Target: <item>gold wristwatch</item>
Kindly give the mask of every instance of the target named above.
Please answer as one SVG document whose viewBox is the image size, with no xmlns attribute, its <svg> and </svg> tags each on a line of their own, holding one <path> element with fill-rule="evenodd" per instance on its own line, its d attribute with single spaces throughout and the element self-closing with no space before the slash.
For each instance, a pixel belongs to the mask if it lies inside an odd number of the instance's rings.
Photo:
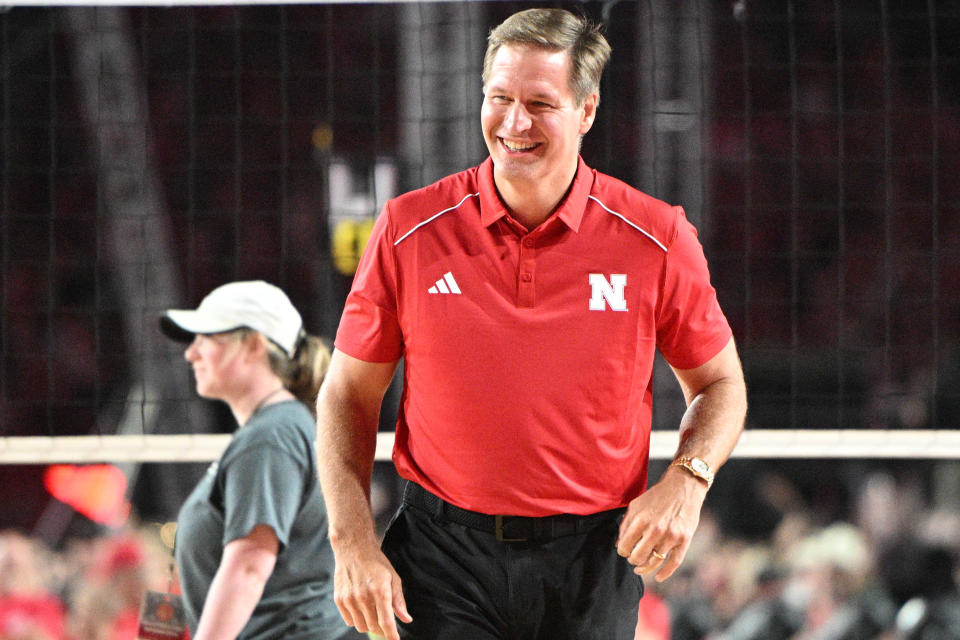
<svg viewBox="0 0 960 640">
<path fill-rule="evenodd" d="M 700 458 L 683 456 L 677 458 L 672 462 L 671 466 L 678 466 L 683 468 L 696 477 L 706 482 L 708 490 L 712 485 L 714 480 L 715 474 L 712 468 L 707 462 Z"/>
</svg>

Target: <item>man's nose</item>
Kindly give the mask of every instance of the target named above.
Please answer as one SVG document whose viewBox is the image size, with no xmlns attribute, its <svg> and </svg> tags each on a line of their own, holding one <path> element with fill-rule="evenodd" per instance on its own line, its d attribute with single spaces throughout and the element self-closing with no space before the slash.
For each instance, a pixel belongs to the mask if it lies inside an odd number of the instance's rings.
<svg viewBox="0 0 960 640">
<path fill-rule="evenodd" d="M 510 132 L 523 132 L 530 128 L 532 120 L 530 114 L 521 102 L 516 101 L 509 107 L 504 122 Z"/>
</svg>

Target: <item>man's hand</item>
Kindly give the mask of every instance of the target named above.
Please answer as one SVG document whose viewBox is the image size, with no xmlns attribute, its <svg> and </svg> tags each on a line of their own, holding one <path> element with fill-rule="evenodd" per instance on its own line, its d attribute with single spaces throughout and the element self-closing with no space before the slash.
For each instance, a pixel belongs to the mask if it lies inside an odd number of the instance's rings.
<svg viewBox="0 0 960 640">
<path fill-rule="evenodd" d="M 637 574 L 650 573 L 659 568 L 655 576 L 657 581 L 663 581 L 673 574 L 683 561 L 699 522 L 700 512 L 707 490 L 706 484 L 681 470 L 669 468 L 658 483 L 630 502 L 621 525 L 616 550 L 633 565 Z"/>
<path fill-rule="evenodd" d="M 329 519 L 328 533 L 335 557 L 334 590 L 335 602 L 345 622 L 361 632 L 373 632 L 391 640 L 399 640 L 394 615 L 407 623 L 412 620 L 406 609 L 399 576 L 379 548 L 370 507 L 370 481 L 375 453 L 380 405 L 398 363 L 367 363 L 335 349 L 317 401 L 317 457 L 319 476 Z"/>
<path fill-rule="evenodd" d="M 336 567 L 334 577 L 334 596 L 335 602 L 345 622 L 360 632 L 371 632 L 382 636 L 388 640 L 399 640 L 395 616 L 406 622 L 411 622 L 412 618 L 407 611 L 400 578 L 379 548 L 367 546 L 361 550 L 342 550 L 336 554 Z"/>
<path fill-rule="evenodd" d="M 671 465 L 666 470 L 658 483 L 630 502 L 621 525 L 617 545 L 618 553 L 629 560 L 638 574 L 657 571 L 655 578 L 660 582 L 671 576 L 683 561 L 699 522 L 700 513 L 708 488 L 706 483 L 679 467 Z M 747 404 L 745 383 L 732 337 L 725 347 L 705 364 L 692 369 L 673 369 L 688 405 L 680 424 L 680 442 L 676 456 L 696 456 L 704 459 L 716 470 L 728 459 L 743 429 Z"/>
</svg>

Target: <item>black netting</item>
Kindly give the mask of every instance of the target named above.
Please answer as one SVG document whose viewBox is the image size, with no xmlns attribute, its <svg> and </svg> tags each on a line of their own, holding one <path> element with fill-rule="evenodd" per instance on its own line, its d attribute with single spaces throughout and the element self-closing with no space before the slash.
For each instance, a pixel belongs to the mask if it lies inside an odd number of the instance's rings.
<svg viewBox="0 0 960 640">
<path fill-rule="evenodd" d="M 194 306 L 210 288 L 232 279 L 266 278 L 287 290 L 314 332 L 331 338 L 365 231 L 383 198 L 484 159 L 477 118 L 484 39 L 488 28 L 521 6 L 518 2 L 158 8 L 13 8 L 0 14 L 0 159 L 0 436 L 133 432 L 180 433 L 228 429 L 230 417 L 197 401 L 177 347 L 158 338 L 154 318 L 167 305 Z M 615 2 L 555 3 L 605 18 L 614 56 L 605 78 L 598 120 L 582 146 L 587 162 L 663 199 L 683 204 L 701 232 L 720 299 L 735 330 L 751 394 L 750 426 L 758 428 L 955 428 L 960 410 L 960 189 L 960 5 L 956 2 L 821 1 L 815 2 Z M 656 427 L 674 428 L 682 403 L 667 372 L 658 370 Z"/>
</svg>

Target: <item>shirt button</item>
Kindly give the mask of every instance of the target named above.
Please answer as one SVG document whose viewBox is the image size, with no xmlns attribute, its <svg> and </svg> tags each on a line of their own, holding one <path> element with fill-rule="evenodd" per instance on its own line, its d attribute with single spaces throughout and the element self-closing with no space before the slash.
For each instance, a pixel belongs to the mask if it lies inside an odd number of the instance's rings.
<svg viewBox="0 0 960 640">
<path fill-rule="evenodd" d="M 523 242 L 524 246 L 528 248 L 532 248 L 535 244 L 535 243 L 534 239 L 530 238 L 526 238 Z"/>
<path fill-rule="evenodd" d="M 524 282 L 530 282 L 532 279 L 532 274 L 526 272 L 521 274 L 521 280 Z"/>
</svg>

